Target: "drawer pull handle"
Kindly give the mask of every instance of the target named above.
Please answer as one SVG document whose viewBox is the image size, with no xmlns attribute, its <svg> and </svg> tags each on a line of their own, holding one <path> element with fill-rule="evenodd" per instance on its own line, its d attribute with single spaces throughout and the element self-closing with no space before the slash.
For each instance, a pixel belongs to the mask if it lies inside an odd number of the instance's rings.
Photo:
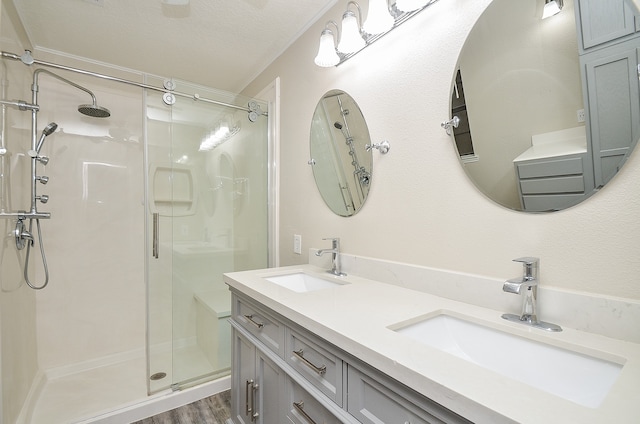
<svg viewBox="0 0 640 424">
<path fill-rule="evenodd" d="M 250 403 L 249 399 L 249 396 L 250 388 L 252 388 L 253 382 L 253 380 L 246 380 L 245 395 L 245 415 L 248 416 L 252 413 L 253 403 L 253 397 L 252 395 L 252 400 Z"/>
<path fill-rule="evenodd" d="M 316 424 L 316 423 L 304 410 L 304 404 L 303 400 L 298 402 L 293 402 L 293 405 L 296 410 L 311 424 Z"/>
<path fill-rule="evenodd" d="M 258 322 L 253 319 L 253 315 L 244 315 L 244 316 L 248 321 L 254 325 L 259 329 L 260 329 L 265 326 L 264 325 L 263 323 Z"/>
<path fill-rule="evenodd" d="M 254 412 L 256 408 L 255 407 L 255 391 L 258 387 L 258 384 L 254 384 L 254 380 L 247 380 L 245 390 L 245 401 L 246 399 L 245 407 L 245 415 L 251 417 L 251 421 L 255 422 L 260 413 Z M 251 393 L 251 401 L 249 401 L 249 396 Z"/>
<path fill-rule="evenodd" d="M 319 375 L 322 375 L 326 373 L 326 367 L 327 366 L 323 365 L 320 367 L 318 367 L 314 364 L 304 357 L 304 353 L 302 348 L 298 350 L 293 352 L 296 356 L 302 360 L 304 364 L 305 364 Z"/>
<path fill-rule="evenodd" d="M 159 213 L 153 213 L 153 222 L 152 231 L 153 235 L 152 244 L 152 254 L 155 259 L 159 259 Z"/>
</svg>

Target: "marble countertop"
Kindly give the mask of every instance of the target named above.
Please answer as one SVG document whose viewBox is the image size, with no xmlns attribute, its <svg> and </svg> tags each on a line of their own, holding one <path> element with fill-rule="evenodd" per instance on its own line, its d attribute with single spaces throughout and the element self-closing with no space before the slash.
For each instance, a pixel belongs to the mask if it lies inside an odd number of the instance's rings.
<svg viewBox="0 0 640 424">
<path fill-rule="evenodd" d="M 225 274 L 224 280 L 230 287 L 251 297 L 290 320 L 300 325 L 420 393 L 476 423 L 565 423 L 574 422 L 583 424 L 608 422 L 623 423 L 637 423 L 640 416 L 640 344 L 608 338 L 604 336 L 566 328 L 561 333 L 549 333 L 500 319 L 502 312 L 352 275 L 339 279 L 350 284 L 303 293 L 295 292 L 270 282 L 263 277 L 300 271 L 325 278 L 333 278 L 322 269 L 311 265 L 303 265 Z M 595 353 L 602 358 L 624 365 L 615 383 L 598 408 L 586 407 L 535 388 L 418 342 L 389 329 L 395 324 L 442 311 L 459 314 L 490 327 L 570 350 Z M 521 358 L 523 367 L 536 367 L 536 357 Z"/>
</svg>

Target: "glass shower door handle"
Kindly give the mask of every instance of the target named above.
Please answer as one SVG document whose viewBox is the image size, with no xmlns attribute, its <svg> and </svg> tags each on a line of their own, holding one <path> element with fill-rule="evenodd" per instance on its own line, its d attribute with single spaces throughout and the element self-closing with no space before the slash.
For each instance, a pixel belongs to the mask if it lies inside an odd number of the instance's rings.
<svg viewBox="0 0 640 424">
<path fill-rule="evenodd" d="M 158 259 L 159 257 L 159 213 L 153 213 L 153 229 L 152 254 L 154 258 Z"/>
</svg>

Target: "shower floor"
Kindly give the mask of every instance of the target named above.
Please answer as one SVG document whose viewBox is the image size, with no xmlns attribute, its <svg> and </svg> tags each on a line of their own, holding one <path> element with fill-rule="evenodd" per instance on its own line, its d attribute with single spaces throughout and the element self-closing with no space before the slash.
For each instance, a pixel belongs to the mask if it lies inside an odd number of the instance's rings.
<svg viewBox="0 0 640 424">
<path fill-rule="evenodd" d="M 147 396 L 146 373 L 147 365 L 144 356 L 72 374 L 50 379 L 44 385 L 28 422 L 32 424 L 62 424 L 99 422 L 93 418 L 124 408 L 130 407 L 153 397 Z M 176 368 L 188 371 L 191 376 L 199 372 L 203 374 L 211 370 L 211 365 L 198 346 L 188 346 L 175 353 Z M 167 382 L 171 381 L 171 370 L 167 370 Z M 165 392 L 156 396 L 166 396 Z"/>
</svg>

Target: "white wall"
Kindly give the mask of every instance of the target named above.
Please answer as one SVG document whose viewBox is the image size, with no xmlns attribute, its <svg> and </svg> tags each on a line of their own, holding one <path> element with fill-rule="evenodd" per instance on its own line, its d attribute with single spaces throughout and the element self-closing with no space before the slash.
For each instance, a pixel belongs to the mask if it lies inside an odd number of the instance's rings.
<svg viewBox="0 0 640 424">
<path fill-rule="evenodd" d="M 599 193 L 574 208 L 549 214 L 531 215 L 510 211 L 494 204 L 477 191 L 460 166 L 451 140 L 439 126 L 448 116 L 450 89 L 459 52 L 473 24 L 491 0 L 441 0 L 340 67 L 327 69 L 318 68 L 313 63 L 321 30 L 328 19 L 340 19 L 344 5 L 336 6 L 313 26 L 244 91 L 250 95 L 257 93 L 277 76 L 281 77 L 280 239 L 281 265 L 307 263 L 307 247 L 327 247 L 323 237 L 341 236 L 343 250 L 348 253 L 503 278 L 516 277 L 522 267 L 510 260 L 526 255 L 540 256 L 542 284 L 606 295 L 640 299 L 640 249 L 637 244 L 640 239 L 640 154 L 636 151 L 619 174 Z M 336 88 L 343 89 L 356 99 L 367 121 L 374 143 L 388 138 L 392 149 L 385 157 L 374 151 L 374 173 L 371 191 L 362 211 L 350 218 L 341 218 L 330 212 L 317 192 L 308 160 L 310 123 L 317 100 L 327 91 Z M 304 255 L 292 253 L 293 234 L 302 234 Z"/>
</svg>

